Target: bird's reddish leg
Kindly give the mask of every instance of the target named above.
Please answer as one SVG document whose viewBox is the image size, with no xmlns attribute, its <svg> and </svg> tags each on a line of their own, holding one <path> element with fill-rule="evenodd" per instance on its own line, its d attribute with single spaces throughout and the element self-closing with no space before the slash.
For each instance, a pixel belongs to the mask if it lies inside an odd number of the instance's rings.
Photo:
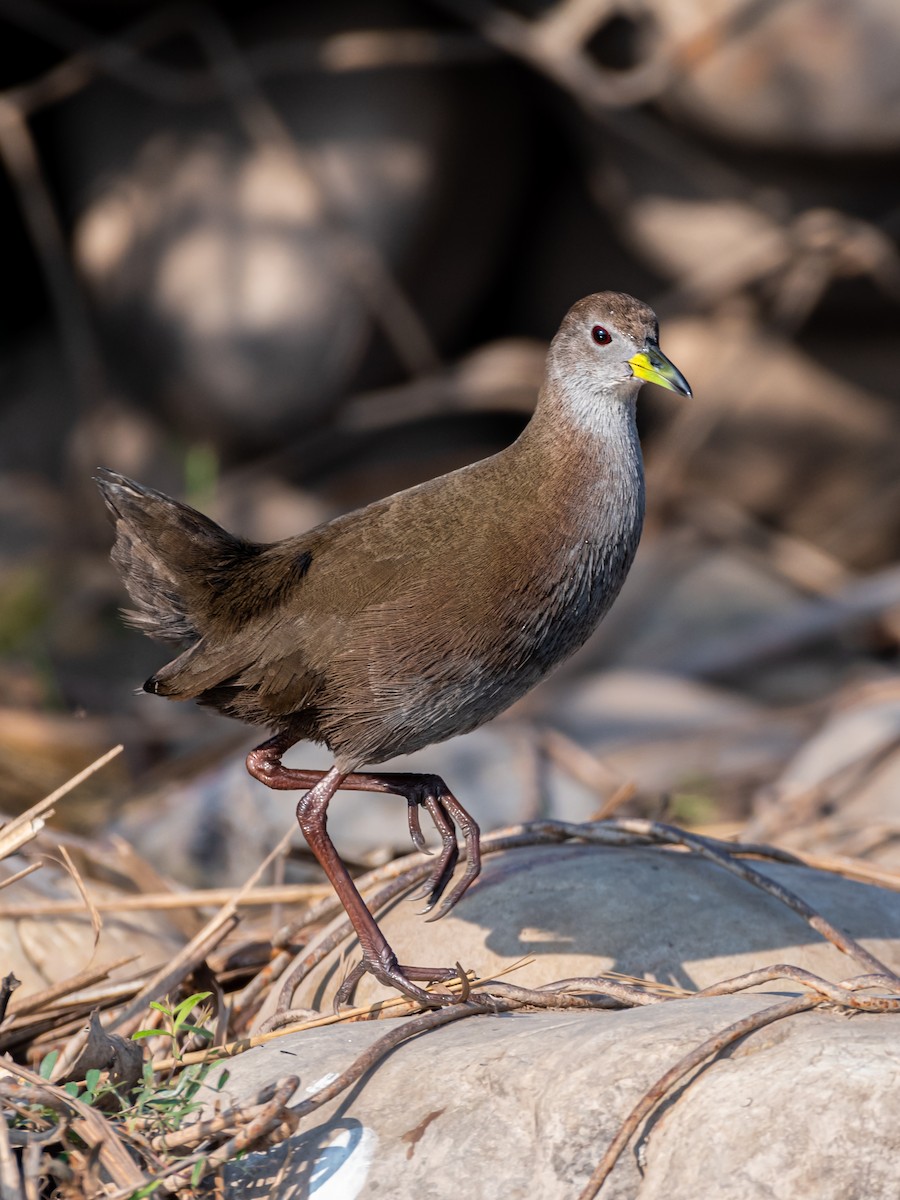
<svg viewBox="0 0 900 1200">
<path fill-rule="evenodd" d="M 415 986 L 411 980 L 438 981 L 457 976 L 457 969 L 402 967 L 368 910 L 326 831 L 326 809 L 335 792 L 341 788 L 404 795 L 410 806 L 421 804 L 427 808 L 441 833 L 444 848 L 433 876 L 428 908 L 442 895 L 459 856 L 450 811 L 459 823 L 466 840 L 468 859 L 466 874 L 436 915 L 443 916 L 458 900 L 480 870 L 477 825 L 436 776 L 342 774 L 336 766 L 329 771 L 304 771 L 285 767 L 280 759 L 293 742 L 286 737 L 274 737 L 249 753 L 246 766 L 251 775 L 275 790 L 311 789 L 297 803 L 297 817 L 304 837 L 335 889 L 355 929 L 363 954 L 363 961 L 338 993 L 338 1004 L 349 997 L 363 970 L 370 972 L 388 986 L 392 986 L 423 1003 L 432 1005 L 459 1001 L 459 997 L 446 993 L 429 993 Z M 415 844 L 423 843 L 417 815 L 409 821 Z"/>
</svg>

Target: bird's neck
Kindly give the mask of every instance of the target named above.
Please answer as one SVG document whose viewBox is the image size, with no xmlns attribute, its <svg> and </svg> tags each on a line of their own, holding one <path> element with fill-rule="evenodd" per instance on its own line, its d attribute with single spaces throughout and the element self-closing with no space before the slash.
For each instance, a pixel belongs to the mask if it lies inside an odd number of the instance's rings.
<svg viewBox="0 0 900 1200">
<path fill-rule="evenodd" d="M 545 392 L 527 429 L 504 454 L 504 506 L 495 519 L 508 522 L 503 535 L 510 559 L 515 563 L 519 584 L 516 596 L 542 597 L 540 605 L 525 606 L 534 618 L 520 627 L 529 659 L 538 677 L 583 644 L 616 597 L 633 559 L 641 533 L 644 507 L 643 470 L 632 399 L 606 403 L 604 414 L 589 427 L 567 419 L 553 393 Z"/>
<path fill-rule="evenodd" d="M 591 519 L 598 504 L 614 524 L 614 515 L 619 512 L 626 525 L 633 525 L 643 514 L 643 465 L 636 423 L 635 404 L 638 386 L 632 390 L 612 396 L 592 396 L 590 406 L 584 397 L 546 387 L 542 391 L 534 415 L 513 449 L 532 478 L 546 480 L 558 494 Z"/>
</svg>

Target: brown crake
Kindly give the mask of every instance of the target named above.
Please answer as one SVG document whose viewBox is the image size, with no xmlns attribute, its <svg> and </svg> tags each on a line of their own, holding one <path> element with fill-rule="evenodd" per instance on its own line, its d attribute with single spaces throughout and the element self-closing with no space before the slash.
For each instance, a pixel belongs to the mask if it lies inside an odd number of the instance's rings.
<svg viewBox="0 0 900 1200">
<path fill-rule="evenodd" d="M 422 484 L 283 541 L 263 546 L 232 536 L 195 510 L 109 471 L 97 480 L 117 527 L 113 557 L 135 606 L 128 621 L 151 636 L 187 647 L 146 682 L 144 690 L 172 699 L 197 701 L 243 721 L 268 727 L 274 735 L 247 756 L 248 771 L 270 788 L 305 791 L 296 811 L 304 836 L 338 892 L 359 937 L 364 958 L 340 990 L 339 1002 L 349 998 L 363 970 L 428 1005 L 450 1001 L 447 993 L 426 992 L 412 981 L 450 979 L 455 969 L 401 966 L 362 900 L 326 831 L 326 807 L 337 789 L 387 792 L 407 798 L 411 840 L 424 850 L 418 808 L 427 808 L 444 846 L 429 883 L 428 909 L 443 896 L 458 860 L 456 827 L 465 835 L 467 870 L 434 916 L 441 916 L 457 902 L 480 871 L 478 826 L 437 776 L 358 773 L 361 768 L 476 728 L 512 704 L 585 641 L 611 605 L 630 567 L 639 540 L 644 506 L 643 469 L 635 422 L 635 398 L 644 379 L 690 396 L 687 381 L 659 350 L 657 320 L 650 308 L 628 296 L 606 292 L 586 297 L 572 307 L 552 341 L 536 411 L 518 441 L 492 457 Z M 293 770 L 281 765 L 284 752 L 300 738 L 326 743 L 336 764 L 328 772 Z"/>
</svg>

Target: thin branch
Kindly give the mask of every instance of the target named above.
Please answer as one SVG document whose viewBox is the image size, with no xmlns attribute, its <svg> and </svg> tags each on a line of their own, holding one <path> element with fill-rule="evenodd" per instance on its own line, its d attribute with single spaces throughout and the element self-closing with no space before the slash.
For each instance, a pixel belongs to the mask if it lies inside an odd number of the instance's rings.
<svg viewBox="0 0 900 1200">
<path fill-rule="evenodd" d="M 732 847 L 727 849 L 724 844 L 659 823 L 638 819 L 620 819 L 607 823 L 626 832 L 631 832 L 661 841 L 685 846 L 769 894 L 796 912 L 823 937 L 870 972 L 895 978 L 900 986 L 900 977 L 848 934 L 836 927 L 791 890 L 736 858 Z"/>
<path fill-rule="evenodd" d="M 803 995 L 777 1004 L 746 1017 L 707 1039 L 680 1060 L 654 1083 L 644 1094 L 629 1114 L 612 1140 L 600 1163 L 579 1195 L 578 1200 L 594 1200 L 638 1126 L 677 1083 L 693 1070 L 738 1040 L 771 1023 L 810 1009 L 823 1002 L 817 995 Z"/>
<path fill-rule="evenodd" d="M 20 210 L 39 260 L 50 297 L 65 358 L 77 398 L 84 404 L 96 395 L 103 377 L 101 359 L 96 347 L 93 329 L 77 277 L 73 270 L 55 205 L 25 115 L 11 102 L 0 94 L 0 156 L 18 196 Z"/>
</svg>

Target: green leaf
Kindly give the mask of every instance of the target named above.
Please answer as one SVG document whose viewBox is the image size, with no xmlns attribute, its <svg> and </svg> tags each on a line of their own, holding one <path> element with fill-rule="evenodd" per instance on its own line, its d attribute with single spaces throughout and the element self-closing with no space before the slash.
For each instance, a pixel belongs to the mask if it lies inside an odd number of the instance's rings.
<svg viewBox="0 0 900 1200">
<path fill-rule="evenodd" d="M 185 1032 L 190 1033 L 204 1037 L 211 1041 L 213 1036 L 212 1032 L 206 1028 L 186 1023 L 179 1027 L 181 1032 Z"/>
<path fill-rule="evenodd" d="M 177 1005 L 172 1015 L 176 1026 L 180 1026 L 186 1019 L 190 1013 L 199 1003 L 208 998 L 212 994 L 208 991 L 195 993 L 183 1000 Z"/>
<path fill-rule="evenodd" d="M 144 1200 L 152 1194 L 157 1188 L 161 1181 L 153 1181 L 137 1190 L 130 1196 L 129 1200 Z"/>
<path fill-rule="evenodd" d="M 42 1079 L 49 1080 L 52 1074 L 53 1069 L 59 1057 L 60 1050 L 52 1050 L 43 1058 L 40 1064 L 39 1073 Z"/>
</svg>

